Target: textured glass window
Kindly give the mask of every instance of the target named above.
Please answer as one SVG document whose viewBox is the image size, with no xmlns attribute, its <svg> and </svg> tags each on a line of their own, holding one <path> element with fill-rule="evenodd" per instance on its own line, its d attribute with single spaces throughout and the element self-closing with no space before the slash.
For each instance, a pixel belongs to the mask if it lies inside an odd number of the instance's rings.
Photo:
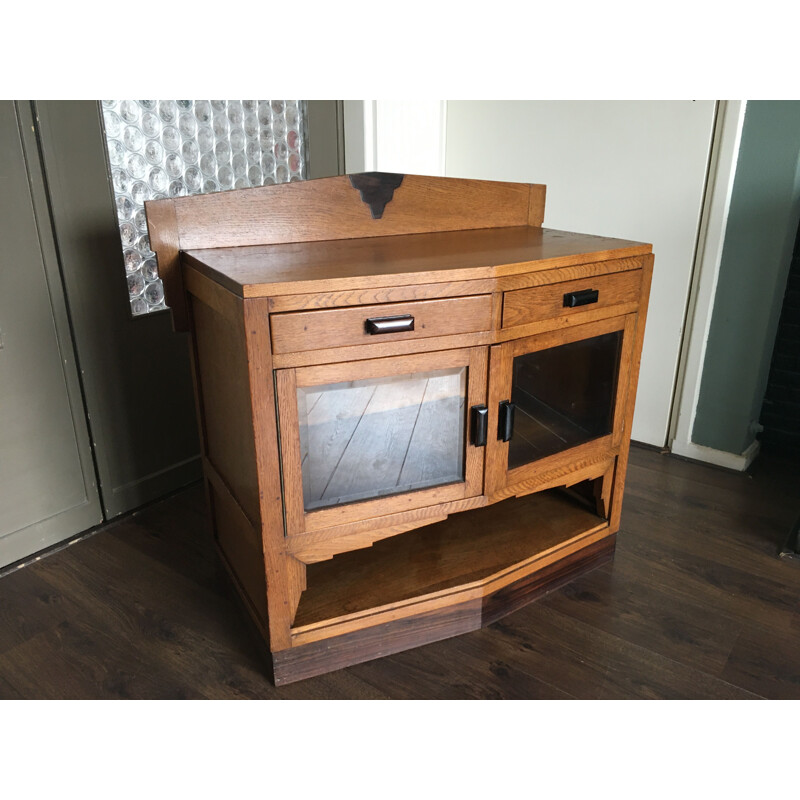
<svg viewBox="0 0 800 800">
<path fill-rule="evenodd" d="M 156 259 L 149 246 L 144 207 L 145 200 L 175 197 L 301 180 L 305 177 L 304 100 L 102 100 L 102 109 L 107 149 L 115 195 L 122 249 L 132 313 L 137 316 L 165 308 L 163 286 L 158 274 Z"/>
</svg>

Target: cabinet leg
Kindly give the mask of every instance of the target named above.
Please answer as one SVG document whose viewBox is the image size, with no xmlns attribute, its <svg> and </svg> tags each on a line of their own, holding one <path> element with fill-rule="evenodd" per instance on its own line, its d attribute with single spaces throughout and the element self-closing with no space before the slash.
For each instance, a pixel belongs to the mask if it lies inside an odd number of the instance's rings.
<svg viewBox="0 0 800 800">
<path fill-rule="evenodd" d="M 609 519 L 611 491 L 612 493 L 615 465 L 610 468 L 600 477 L 594 481 L 594 496 L 598 515 L 605 519 Z"/>
</svg>

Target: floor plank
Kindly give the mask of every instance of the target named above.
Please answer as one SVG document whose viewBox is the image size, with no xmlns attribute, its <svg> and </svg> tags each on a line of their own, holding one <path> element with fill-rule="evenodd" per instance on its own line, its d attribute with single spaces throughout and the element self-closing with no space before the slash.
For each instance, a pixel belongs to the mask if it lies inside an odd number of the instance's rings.
<svg viewBox="0 0 800 800">
<path fill-rule="evenodd" d="M 800 564 L 776 557 L 800 510 L 800 467 L 764 452 L 744 476 L 633 447 L 623 517 L 614 560 L 485 629 L 277 689 L 270 682 L 265 658 L 217 559 L 209 536 L 203 492 L 197 485 L 150 506 L 86 538 L 0 577 L 0 698 L 453 699 L 678 698 L 800 698 Z"/>
</svg>

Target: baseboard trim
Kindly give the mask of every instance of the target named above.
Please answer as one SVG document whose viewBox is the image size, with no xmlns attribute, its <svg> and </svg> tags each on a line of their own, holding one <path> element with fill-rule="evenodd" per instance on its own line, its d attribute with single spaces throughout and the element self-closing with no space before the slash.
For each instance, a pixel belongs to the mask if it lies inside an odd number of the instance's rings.
<svg viewBox="0 0 800 800">
<path fill-rule="evenodd" d="M 132 482 L 112 488 L 111 492 L 105 492 L 102 483 L 100 489 L 103 500 L 106 519 L 110 520 L 146 504 L 157 500 L 192 483 L 202 479 L 202 467 L 200 455 L 197 455 L 142 477 Z"/>
<path fill-rule="evenodd" d="M 754 440 L 748 448 L 740 454 L 736 454 L 688 442 L 673 441 L 670 449 L 673 454 L 693 460 L 713 464 L 728 469 L 740 472 L 746 471 L 760 452 L 760 444 L 759 440 Z"/>
</svg>

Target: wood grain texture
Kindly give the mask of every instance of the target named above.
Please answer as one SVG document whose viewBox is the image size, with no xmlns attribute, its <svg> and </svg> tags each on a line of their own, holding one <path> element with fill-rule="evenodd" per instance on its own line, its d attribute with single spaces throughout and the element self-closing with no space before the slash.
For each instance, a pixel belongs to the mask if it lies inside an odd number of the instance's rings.
<svg viewBox="0 0 800 800">
<path fill-rule="evenodd" d="M 626 474 L 628 457 L 638 381 L 652 277 L 654 257 L 652 255 L 646 258 L 642 274 L 642 279 L 640 307 L 636 318 L 635 337 L 628 360 L 626 402 L 623 413 L 620 453 L 617 462 L 611 499 L 610 528 L 615 533 L 619 527 Z"/>
<path fill-rule="evenodd" d="M 460 412 L 461 424 L 465 429 L 467 408 L 485 401 L 486 381 L 486 351 L 480 347 L 432 354 L 421 354 L 390 360 L 369 360 L 347 365 L 328 365 L 276 372 L 277 397 L 281 428 L 281 451 L 287 532 L 290 536 L 459 500 L 482 494 L 483 459 L 481 449 L 467 446 L 463 479 L 441 485 L 313 510 L 304 500 L 303 445 L 301 441 L 298 413 L 298 387 L 307 387 L 406 376 L 446 369 L 465 369 L 467 374 L 466 400 Z M 411 442 L 400 438 L 393 426 L 403 421 L 396 413 L 374 415 L 375 419 L 362 427 L 354 417 L 348 419 L 350 412 L 338 412 L 320 434 L 323 438 L 316 446 L 314 459 L 335 462 L 335 472 L 315 477 L 313 459 L 306 464 L 306 493 L 313 493 L 318 482 L 323 496 L 340 491 L 354 491 L 353 482 L 358 480 L 364 467 L 380 461 L 382 471 L 389 470 L 394 462 L 388 459 L 389 450 L 397 452 L 398 481 L 408 457 Z M 369 391 L 363 397 L 364 408 L 358 413 L 366 416 L 373 399 L 373 392 Z M 372 422 L 376 425 L 374 444 L 369 442 Z M 421 459 L 412 452 L 408 468 Z M 413 408 L 409 406 L 415 426 L 420 423 Z M 353 450 L 352 464 L 346 454 Z M 369 474 L 362 482 L 370 486 Z M 348 481 L 348 487 L 340 486 L 341 480 Z M 386 398 L 388 403 L 393 395 L 390 391 Z M 382 440 L 387 447 L 377 448 Z M 394 408 L 400 400 L 390 402 Z"/>
<path fill-rule="evenodd" d="M 269 646 L 282 681 L 292 676 L 292 650 L 337 643 L 359 630 L 372 643 L 373 633 L 412 617 L 428 621 L 414 632 L 423 638 L 465 624 L 459 608 L 492 619 L 568 575 L 571 563 L 590 564 L 607 555 L 626 464 L 617 462 L 629 435 L 631 364 L 642 346 L 635 320 L 652 247 L 642 243 L 543 229 L 544 187 L 406 176 L 376 220 L 346 177 L 176 200 L 154 209 L 153 219 L 165 218 L 161 246 L 171 263 L 180 258 L 191 303 L 211 509 L 223 558 L 261 631 L 268 629 Z M 489 431 L 497 430 L 497 404 L 511 396 L 510 368 L 516 356 L 623 330 L 613 425 L 596 427 L 588 415 L 589 437 L 565 438 L 569 449 L 508 470 L 508 447 L 491 440 L 484 449 L 463 443 L 469 406 L 489 403 Z M 413 314 L 416 329 L 376 338 L 365 333 L 366 318 Z M 596 287 L 601 299 L 592 308 L 563 309 L 565 292 Z M 314 649 L 315 665 L 338 663 L 339 655 Z M 542 424 L 553 435 L 566 437 L 563 424 L 548 417 Z M 557 488 L 580 484 L 570 496 Z M 582 360 L 580 374 L 592 372 Z"/>
<path fill-rule="evenodd" d="M 259 524 L 260 518 L 257 471 L 250 400 L 247 358 L 240 299 L 225 292 L 234 302 L 229 315 L 223 315 L 194 295 L 190 295 L 194 345 L 197 355 L 196 373 L 202 416 L 202 426 L 205 455 L 230 488 L 233 495 L 253 524 Z"/>
<path fill-rule="evenodd" d="M 279 657 L 326 674 L 274 687 L 259 638 L 251 632 L 215 554 L 202 487 L 197 484 L 104 527 L 97 533 L 0 578 L 0 699 L 535 699 L 540 698 L 627 699 L 800 698 L 800 569 L 775 557 L 797 515 L 800 466 L 765 449 L 747 473 L 734 473 L 633 445 L 628 460 L 625 500 L 614 560 L 581 575 L 491 625 L 478 630 L 473 609 L 460 622 L 436 613 L 422 631 L 410 620 L 338 640 L 285 651 Z"/>
<path fill-rule="evenodd" d="M 329 240 L 439 231 L 528 225 L 531 185 L 488 181 L 406 175 L 380 219 L 374 219 L 347 175 L 229 192 L 179 198 L 174 201 L 183 249 L 245 246 L 254 244 Z"/>
<path fill-rule="evenodd" d="M 637 270 L 609 275 L 597 276 L 528 289 L 523 289 L 505 293 L 503 308 L 503 327 L 521 325 L 558 316 L 565 317 L 580 313 L 637 302 L 641 283 L 641 276 Z M 568 308 L 564 306 L 564 294 L 580 291 L 587 289 L 597 290 L 599 294 L 597 302 L 590 305 Z"/>
<path fill-rule="evenodd" d="M 385 343 L 389 342 L 460 334 L 488 330 L 491 322 L 491 295 L 480 295 L 467 297 L 381 305 L 360 306 L 353 308 L 319 310 L 271 315 L 273 352 L 278 354 L 345 346 Z M 369 334 L 364 326 L 367 319 L 410 314 L 414 319 L 414 330 L 384 334 Z"/>
<path fill-rule="evenodd" d="M 226 319 L 230 320 L 233 324 L 238 325 L 242 315 L 242 302 L 240 298 L 206 276 L 189 267 L 183 266 L 183 281 L 186 291 L 211 308 Z"/>
<path fill-rule="evenodd" d="M 274 682 L 278 687 L 356 664 L 472 631 L 480 626 L 481 599 L 472 599 L 446 609 L 424 613 L 386 622 L 381 625 L 344 634 L 332 641 L 323 639 L 296 646 L 273 655 Z"/>
<path fill-rule="evenodd" d="M 296 648 L 315 641 L 332 640 L 351 632 L 382 626 L 390 622 L 424 613 L 435 612 L 446 613 L 453 606 L 471 600 L 482 599 L 513 583 L 572 556 L 576 553 L 608 537 L 607 523 L 603 523 L 594 528 L 545 553 L 541 553 L 500 570 L 492 575 L 450 588 L 361 612 L 344 614 L 339 617 L 296 628 L 292 631 L 293 644 Z"/>
<path fill-rule="evenodd" d="M 390 620 L 373 627 L 348 632 L 334 638 L 308 642 L 278 654 L 275 660 L 275 683 L 279 686 L 352 665 L 469 632 L 499 620 L 545 594 L 610 560 L 614 549 L 614 537 L 603 538 L 537 571 L 520 576 L 481 597 L 468 597 L 444 608 Z"/>
<path fill-rule="evenodd" d="M 616 544 L 616 535 L 610 535 L 597 539 L 590 544 L 577 550 L 486 595 L 482 601 L 481 626 L 490 625 L 527 605 L 533 600 L 570 582 L 580 575 L 611 560 Z"/>
<path fill-rule="evenodd" d="M 404 375 L 410 375 L 414 373 L 468 366 L 473 348 L 445 349 L 440 352 L 424 352 L 408 355 L 401 358 L 360 360 L 351 364 L 323 364 L 296 370 L 298 386 L 313 386 Z"/>
<path fill-rule="evenodd" d="M 520 497 L 526 494 L 556 487 L 568 487 L 585 480 L 593 480 L 605 474 L 615 464 L 615 459 L 609 456 L 610 449 L 603 444 L 599 446 L 593 442 L 583 446 L 585 454 L 574 453 L 569 461 L 554 455 L 550 464 L 537 464 L 534 468 L 524 471 L 520 474 L 509 477 L 508 484 L 495 491 L 488 499 L 489 504 L 514 496 Z M 551 463 L 559 461 L 561 465 L 554 465 Z"/>
<path fill-rule="evenodd" d="M 632 302 L 625 304 L 596 308 L 589 306 L 587 310 L 580 311 L 576 313 L 544 319 L 539 321 L 502 329 L 494 333 L 493 340 L 499 342 L 517 340 L 521 338 L 552 332 L 564 331 L 564 339 L 568 338 L 570 329 L 591 323 L 614 318 L 621 318 L 636 313 L 638 309 L 638 303 Z"/>
<path fill-rule="evenodd" d="M 244 599 L 257 619 L 260 629 L 267 629 L 267 595 L 260 532 L 253 529 L 249 521 L 230 495 L 220 487 L 218 483 L 210 482 L 210 506 L 216 540 L 238 583 Z"/>
<path fill-rule="evenodd" d="M 280 435 L 280 466 L 283 484 L 282 505 L 285 518 L 285 532 L 287 536 L 304 532 L 306 527 L 303 499 L 303 479 L 302 466 L 303 456 L 301 449 L 297 398 L 296 370 L 280 370 L 275 372 L 275 386 Z"/>
<path fill-rule="evenodd" d="M 163 282 L 166 300 L 171 309 L 174 331 L 189 331 L 189 321 L 182 281 L 180 257 L 180 233 L 173 199 L 164 199 L 157 201 L 145 201 L 145 208 L 150 248 L 156 255 L 159 276 Z"/>
<path fill-rule="evenodd" d="M 439 337 L 366 344 L 285 354 L 274 354 L 273 361 L 276 369 L 341 364 L 348 363 L 352 365 L 362 360 L 382 359 L 426 353 L 442 352 L 490 344 L 494 337 L 491 332 L 484 332 Z"/>
<path fill-rule="evenodd" d="M 520 326 L 485 332 L 371 344 L 367 344 L 274 355 L 273 362 L 275 368 L 284 368 L 350 362 L 366 359 L 387 357 L 457 348 L 490 345 L 549 332 L 565 330 L 601 320 L 635 314 L 638 309 L 637 302 L 624 305 L 595 309 L 564 317 L 556 317 Z"/>
<path fill-rule="evenodd" d="M 355 239 L 333 241 L 192 250 L 184 248 L 183 261 L 243 297 L 279 296 L 308 293 L 371 290 L 377 288 L 506 277 L 551 269 L 562 269 L 587 263 L 637 257 L 652 252 L 651 244 L 526 226 L 519 227 Z"/>
<path fill-rule="evenodd" d="M 528 225 L 537 227 L 541 227 L 543 224 L 545 210 L 546 196 L 546 186 L 542 184 L 532 184 L 530 187 L 528 217 Z"/>
<path fill-rule="evenodd" d="M 545 554 L 588 532 L 608 525 L 581 504 L 561 494 L 543 492 L 489 507 L 474 510 L 469 514 L 457 514 L 429 528 L 378 542 L 369 551 L 357 550 L 308 567 L 308 588 L 302 599 L 294 625 L 295 635 L 304 627 L 352 616 L 374 615 L 376 609 L 414 603 L 428 595 L 454 590 L 488 579 L 525 561 Z"/>
<path fill-rule="evenodd" d="M 598 516 L 607 519 L 610 517 L 610 503 L 616 464 L 616 459 L 614 459 L 602 476 L 595 479 L 593 485 L 593 490 Z"/>
<path fill-rule="evenodd" d="M 614 418 L 611 434 L 514 468 L 509 469 L 509 443 L 490 435 L 486 450 L 486 493 L 491 501 L 532 490 L 541 485 L 565 485 L 550 483 L 578 469 L 583 473 L 615 456 L 619 449 L 619 442 L 624 433 L 624 412 L 628 399 L 629 374 L 631 355 L 633 351 L 635 316 L 627 315 L 575 326 L 565 331 L 558 330 L 513 340 L 491 348 L 489 387 L 489 431 L 497 431 L 498 407 L 501 402 L 512 399 L 513 358 L 621 330 L 624 332 L 619 371 L 618 389 L 614 401 Z"/>
<path fill-rule="evenodd" d="M 428 624 L 424 648 L 410 620 L 399 620 L 396 626 L 360 632 L 330 648 L 330 641 L 282 652 L 299 664 L 316 652 L 317 671 L 326 674 L 274 687 L 259 638 L 250 630 L 219 563 L 210 534 L 202 487 L 197 484 L 106 526 L 97 533 L 0 578 L 0 698 L 41 699 L 535 699 L 539 698 L 630 699 L 749 698 L 800 699 L 800 569 L 775 557 L 797 515 L 800 465 L 765 450 L 744 475 L 633 446 L 629 455 L 624 508 L 614 558 L 485 628 L 477 629 L 474 610 L 446 629 L 440 611 Z M 408 630 L 396 649 L 392 630 Z"/>
<path fill-rule="evenodd" d="M 268 594 L 270 649 L 274 652 L 291 645 L 289 631 L 294 612 L 294 598 L 299 584 L 298 569 L 286 552 L 279 462 L 277 421 L 271 357 L 271 348 L 266 300 L 254 300 L 243 303 L 250 391 L 249 392 L 257 468 L 262 541 Z"/>
<path fill-rule="evenodd" d="M 432 284 L 418 284 L 394 287 L 372 287 L 350 291 L 328 292 L 278 296 L 270 298 L 270 313 L 290 311 L 410 301 L 469 295 L 476 295 L 507 291 L 585 278 L 642 268 L 642 256 L 633 257 L 586 263 L 564 268 L 501 277 Z"/>
<path fill-rule="evenodd" d="M 327 559 L 338 553 L 370 546 L 375 542 L 396 534 L 428 525 L 446 518 L 449 514 L 480 507 L 488 504 L 485 495 L 478 496 L 400 512 L 370 518 L 288 537 L 287 544 L 290 552 L 299 560 L 308 564 Z"/>
</svg>

